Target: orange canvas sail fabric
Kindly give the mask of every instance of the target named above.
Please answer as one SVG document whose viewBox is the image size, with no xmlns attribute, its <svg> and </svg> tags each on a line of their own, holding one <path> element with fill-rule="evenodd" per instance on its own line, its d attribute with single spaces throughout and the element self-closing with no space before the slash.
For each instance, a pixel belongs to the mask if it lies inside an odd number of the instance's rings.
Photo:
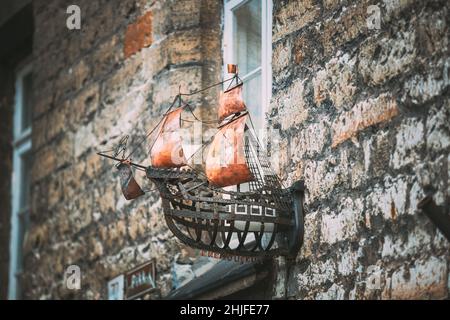
<svg viewBox="0 0 450 320">
<path fill-rule="evenodd" d="M 219 122 L 223 121 L 227 117 L 233 114 L 247 110 L 242 97 L 242 84 L 228 90 L 220 93 L 219 100 L 219 109 L 218 107 Z"/>
<path fill-rule="evenodd" d="M 124 163 L 120 163 L 118 167 L 120 177 L 121 187 L 124 196 L 127 200 L 131 200 L 136 198 L 144 194 L 143 190 L 140 187 L 134 178 L 132 170 L 129 164 Z"/>
<path fill-rule="evenodd" d="M 151 163 L 153 167 L 162 168 L 171 168 L 183 166 L 187 164 L 182 145 L 182 140 L 180 134 L 180 120 L 182 108 L 179 108 L 167 114 L 160 129 L 156 139 L 150 151 L 151 159 Z"/>
<path fill-rule="evenodd" d="M 244 148 L 244 131 L 247 114 L 222 127 L 216 135 L 208 151 L 205 166 L 205 172 L 209 181 L 213 186 L 222 187 L 238 184 L 254 180 L 254 178 L 249 168 L 245 159 Z"/>
</svg>

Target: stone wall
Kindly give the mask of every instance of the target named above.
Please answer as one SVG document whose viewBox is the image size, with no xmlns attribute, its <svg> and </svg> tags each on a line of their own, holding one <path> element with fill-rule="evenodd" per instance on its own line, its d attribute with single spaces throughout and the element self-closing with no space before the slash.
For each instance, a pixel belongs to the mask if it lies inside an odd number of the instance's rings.
<svg viewBox="0 0 450 320">
<path fill-rule="evenodd" d="M 106 298 L 106 283 L 112 277 L 152 258 L 157 258 L 157 282 L 164 296 L 171 288 L 170 270 L 176 253 L 187 252 L 167 229 L 163 217 L 158 193 L 152 191 L 135 201 L 127 202 L 121 194 L 117 172 L 110 161 L 97 156 L 96 151 L 109 149 L 125 135 L 130 135 L 130 151 L 137 146 L 133 161 L 147 163 L 147 146 L 138 144 L 156 122 L 178 92 L 180 83 L 183 93 L 220 79 L 221 67 L 221 2 L 207 0 L 131 1 L 75 1 L 81 10 L 81 30 L 68 30 L 66 26 L 67 8 L 73 1 L 33 1 L 35 28 L 33 55 L 35 93 L 33 129 L 33 146 L 34 162 L 32 178 L 32 204 L 31 227 L 27 235 L 25 263 L 25 298 L 78 298 L 93 299 Z M 71 263 L 80 266 L 82 291 L 69 291 L 64 282 L 64 271 Z M 198 105 L 196 112 L 208 114 L 209 94 L 197 99 Z M 138 179 L 146 190 L 152 188 L 138 172 Z"/>
<path fill-rule="evenodd" d="M 288 185 L 298 179 L 305 179 L 308 190 L 306 198 L 305 244 L 295 262 L 284 263 L 280 258 L 275 296 L 301 299 L 448 298 L 449 272 L 449 243 L 421 211 L 417 211 L 417 202 L 430 191 L 439 205 L 448 205 L 450 198 L 450 146 L 449 43 L 448 1 L 390 0 L 273 0 L 273 98 L 267 115 L 269 127 L 281 131 L 280 174 Z M 221 41 L 222 1 L 209 0 L 123 1 L 76 1 L 81 10 L 81 30 L 66 29 L 67 9 L 71 1 L 33 1 L 35 31 L 33 44 L 34 70 L 33 170 L 31 227 L 27 235 L 25 263 L 25 298 L 106 298 L 106 282 L 116 275 L 152 258 L 157 258 L 158 284 L 164 296 L 172 287 L 171 266 L 186 262 L 185 256 L 196 253 L 181 245 L 165 227 L 158 193 L 152 192 L 130 203 L 123 199 L 113 163 L 97 156 L 96 151 L 109 149 L 125 135 L 130 134 L 130 150 L 135 148 L 178 92 L 197 89 L 220 79 L 222 62 Z M 68 291 L 64 282 L 64 271 L 71 263 L 80 266 L 82 290 Z M 381 29 L 368 29 L 367 24 L 369 5 L 377 5 L 381 11 Z M 217 91 L 196 98 L 197 112 L 208 118 L 212 109 L 208 107 Z M 132 157 L 135 162 L 146 162 L 146 146 L 141 146 Z M 152 188 L 138 172 L 138 179 L 147 190 Z M 11 164 L 1 159 L 2 168 Z"/>
<path fill-rule="evenodd" d="M 268 125 L 281 131 L 281 174 L 287 185 L 302 177 L 308 189 L 306 196 L 305 244 L 293 265 L 281 261 L 276 295 L 300 299 L 362 299 L 449 298 L 449 243 L 416 205 L 426 193 L 433 192 L 436 204 L 450 206 L 450 141 L 449 20 L 448 1 L 390 0 L 323 0 L 274 0 L 273 25 L 273 95 Z M 373 12 L 371 5 L 377 5 L 381 14 L 381 28 L 370 29 L 366 22 Z M 284 280 L 284 268 L 288 269 L 286 287 Z"/>
</svg>

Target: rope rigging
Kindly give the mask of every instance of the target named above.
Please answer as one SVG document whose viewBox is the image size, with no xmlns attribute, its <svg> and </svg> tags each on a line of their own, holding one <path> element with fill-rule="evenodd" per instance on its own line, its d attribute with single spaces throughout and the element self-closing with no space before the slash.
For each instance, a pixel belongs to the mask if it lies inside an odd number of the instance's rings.
<svg viewBox="0 0 450 320">
<path fill-rule="evenodd" d="M 180 127 L 182 122 L 198 122 L 209 125 L 221 122 L 217 119 L 209 120 L 202 120 L 195 114 L 192 105 L 188 102 L 184 101 L 183 97 L 189 97 L 206 91 L 212 88 L 228 83 L 225 93 L 235 87 L 242 85 L 244 83 L 237 73 L 231 77 L 222 81 L 213 84 L 204 88 L 187 93 L 181 92 L 181 85 L 179 91 L 161 118 L 153 128 L 146 133 L 144 137 L 137 143 L 127 156 L 125 156 L 126 146 L 130 135 L 127 135 L 120 140 L 116 148 L 98 153 L 99 154 L 122 162 L 126 160 L 139 171 L 145 171 L 146 167 L 135 163 L 131 162 L 131 157 L 148 139 L 159 127 L 163 126 L 167 116 L 178 103 L 178 108 L 182 108 L 190 113 L 194 120 L 185 119 L 180 116 Z M 211 144 L 215 137 L 220 131 L 225 124 L 222 124 L 217 127 L 217 131 L 206 141 L 186 159 L 186 165 L 198 174 L 207 177 L 204 173 L 188 163 L 194 156 Z M 252 134 L 251 141 L 256 144 L 257 153 L 256 158 L 264 169 L 268 169 L 273 176 L 277 176 L 266 160 L 260 158 L 260 150 L 263 149 L 257 136 Z M 248 114 L 251 128 L 255 130 L 252 120 L 248 112 L 235 114 L 225 123 L 228 124 L 241 117 Z M 159 131 L 157 136 L 153 139 L 149 150 L 152 150 L 158 138 L 162 131 Z M 113 157 L 104 154 L 108 152 L 113 152 Z M 122 159 L 117 159 L 120 154 Z M 279 184 L 283 184 L 277 178 Z"/>
<path fill-rule="evenodd" d="M 188 93 L 181 93 L 181 87 L 179 87 L 179 92 L 174 99 L 170 105 L 164 113 L 162 118 L 158 122 L 135 146 L 126 157 L 125 155 L 126 143 L 130 135 L 128 135 L 120 140 L 117 147 L 110 150 L 104 151 L 99 152 L 104 153 L 115 151 L 120 147 L 122 147 L 121 151 L 122 153 L 122 160 L 130 159 L 133 154 L 137 151 L 148 138 L 161 124 L 165 118 L 166 115 L 172 110 L 178 100 L 179 107 L 187 109 L 196 121 L 206 124 L 210 124 L 217 123 L 217 119 L 211 120 L 203 120 L 196 116 L 191 105 L 186 101 L 183 106 L 183 101 L 182 96 L 192 96 L 200 93 L 228 82 L 229 83 L 227 90 L 228 90 L 235 79 L 236 83 L 243 82 L 236 73 L 233 77 L 224 80 L 213 84 L 204 88 Z M 195 122 L 186 119 L 182 119 L 182 121 L 191 122 Z M 114 152 L 114 157 L 117 157 L 118 153 Z M 155 138 L 150 149 L 151 150 L 154 144 Z M 122 141 L 125 139 L 125 142 Z"/>
</svg>

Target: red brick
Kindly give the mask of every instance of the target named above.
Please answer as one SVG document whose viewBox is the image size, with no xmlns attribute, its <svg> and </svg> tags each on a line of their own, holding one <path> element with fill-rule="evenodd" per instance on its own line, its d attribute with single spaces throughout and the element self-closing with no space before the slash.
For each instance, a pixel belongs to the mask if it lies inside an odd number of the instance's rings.
<svg viewBox="0 0 450 320">
<path fill-rule="evenodd" d="M 141 16 L 135 23 L 128 25 L 125 36 L 124 45 L 124 54 L 125 58 L 127 58 L 141 50 L 142 48 L 147 47 L 151 45 L 153 40 L 152 37 L 152 12 L 148 11 L 145 15 Z"/>
</svg>

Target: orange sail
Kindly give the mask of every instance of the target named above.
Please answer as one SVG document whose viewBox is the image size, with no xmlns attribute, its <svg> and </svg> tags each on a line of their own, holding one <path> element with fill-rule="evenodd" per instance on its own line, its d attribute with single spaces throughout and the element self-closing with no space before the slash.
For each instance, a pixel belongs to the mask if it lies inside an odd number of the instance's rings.
<svg viewBox="0 0 450 320">
<path fill-rule="evenodd" d="M 182 141 L 179 130 L 180 130 L 180 120 L 182 108 L 179 108 L 166 115 L 160 128 L 156 139 L 150 151 L 151 159 L 151 163 L 153 167 L 162 168 L 171 168 L 183 166 L 187 163 L 182 146 Z"/>
<path fill-rule="evenodd" d="M 215 136 L 212 142 L 207 155 L 205 167 L 205 172 L 209 181 L 213 186 L 222 187 L 238 184 L 254 180 L 254 178 L 245 160 L 244 147 L 244 131 L 247 114 L 223 126 Z"/>
<path fill-rule="evenodd" d="M 119 170 L 121 186 L 124 197 L 128 200 L 134 199 L 144 194 L 143 190 L 141 188 L 136 181 L 133 176 L 133 171 L 132 173 L 131 167 L 129 163 L 121 162 L 117 168 Z"/>
<path fill-rule="evenodd" d="M 220 92 L 218 113 L 219 115 L 219 122 L 223 121 L 227 117 L 233 114 L 246 110 L 246 107 L 242 97 L 242 84 L 237 86 L 224 92 Z"/>
</svg>

